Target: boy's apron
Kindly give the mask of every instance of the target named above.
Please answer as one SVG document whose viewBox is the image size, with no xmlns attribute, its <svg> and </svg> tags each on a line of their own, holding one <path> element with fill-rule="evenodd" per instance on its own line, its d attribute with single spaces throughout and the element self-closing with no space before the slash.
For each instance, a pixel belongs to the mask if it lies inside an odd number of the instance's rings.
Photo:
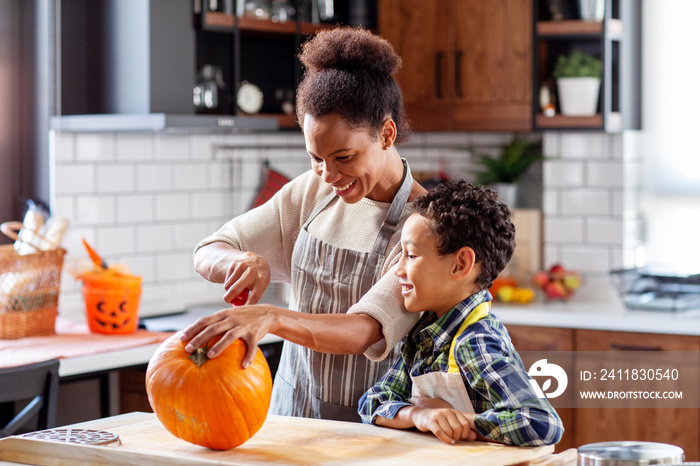
<svg viewBox="0 0 700 466">
<path fill-rule="evenodd" d="M 468 326 L 486 316 L 490 307 L 490 302 L 484 302 L 478 306 L 470 313 L 462 324 L 453 338 L 449 351 L 448 372 L 431 372 L 417 376 L 411 376 L 412 384 L 412 396 L 420 396 L 440 399 L 447 402 L 455 409 L 464 412 L 474 413 L 470 398 L 455 358 L 457 337 L 463 333 Z"/>
<path fill-rule="evenodd" d="M 395 231 L 412 188 L 413 180 L 407 163 L 402 158 L 404 165 L 404 179 L 388 211 L 383 224 L 370 252 L 361 252 L 335 247 L 314 237 L 307 232 L 308 225 L 336 196 L 333 191 L 315 207 L 303 226 L 295 243 L 292 259 L 291 296 L 290 308 L 303 312 L 318 314 L 343 314 L 364 295 L 380 278 L 388 244 Z M 396 347 L 385 360 L 378 363 L 372 362 L 363 355 L 323 354 L 285 340 L 274 385 L 270 410 L 270 414 L 361 422 L 356 407 L 360 398 L 390 367 L 399 353 Z M 361 221 L 357 221 L 358 234 L 363 234 Z"/>
</svg>

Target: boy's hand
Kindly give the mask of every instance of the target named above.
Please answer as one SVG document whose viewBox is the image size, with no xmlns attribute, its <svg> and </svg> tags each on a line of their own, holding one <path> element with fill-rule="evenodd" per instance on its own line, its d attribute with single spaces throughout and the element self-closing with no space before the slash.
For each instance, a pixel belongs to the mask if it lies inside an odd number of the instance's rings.
<svg viewBox="0 0 700 466">
<path fill-rule="evenodd" d="M 453 409 L 452 405 L 442 399 L 416 395 L 411 397 L 409 401 L 413 406 L 424 408 L 439 409 L 437 408 Z"/>
<path fill-rule="evenodd" d="M 431 431 L 442 441 L 450 445 L 455 443 L 460 440 L 476 440 L 477 434 L 467 416 L 458 410 L 441 408 L 436 409 L 413 407 L 411 410 L 411 416 L 414 424 L 419 430 L 424 432 Z"/>
</svg>

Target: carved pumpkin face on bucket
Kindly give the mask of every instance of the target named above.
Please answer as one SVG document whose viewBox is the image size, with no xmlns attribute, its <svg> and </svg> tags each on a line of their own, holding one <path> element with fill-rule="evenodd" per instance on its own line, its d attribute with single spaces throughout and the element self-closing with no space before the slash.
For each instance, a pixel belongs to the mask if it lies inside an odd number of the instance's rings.
<svg viewBox="0 0 700 466">
<path fill-rule="evenodd" d="M 106 334 L 127 334 L 135 331 L 138 323 L 138 311 L 141 292 L 141 278 L 133 276 L 122 276 L 109 281 L 89 280 L 84 280 L 83 292 L 88 326 L 91 332 Z"/>
</svg>

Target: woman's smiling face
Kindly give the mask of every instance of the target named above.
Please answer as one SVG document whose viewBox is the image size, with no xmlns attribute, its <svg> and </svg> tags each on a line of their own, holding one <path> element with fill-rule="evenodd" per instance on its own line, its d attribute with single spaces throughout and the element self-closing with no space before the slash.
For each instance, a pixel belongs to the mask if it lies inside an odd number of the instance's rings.
<svg viewBox="0 0 700 466">
<path fill-rule="evenodd" d="M 395 193 L 396 174 L 390 171 L 397 165 L 391 163 L 388 149 L 393 141 L 393 137 L 388 145 L 380 135 L 373 137 L 366 128 L 354 128 L 336 113 L 317 117 L 306 114 L 303 125 L 306 148 L 311 158 L 312 170 L 331 186 L 344 202 L 352 204 L 360 201 L 363 197 L 382 202 L 391 202 Z M 398 174 L 398 181 L 400 182 L 403 172 Z"/>
</svg>

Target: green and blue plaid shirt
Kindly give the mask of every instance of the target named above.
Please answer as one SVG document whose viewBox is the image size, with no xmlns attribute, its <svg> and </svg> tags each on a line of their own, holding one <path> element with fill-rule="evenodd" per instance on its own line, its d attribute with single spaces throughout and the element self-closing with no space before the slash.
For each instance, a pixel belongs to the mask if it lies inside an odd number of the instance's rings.
<svg viewBox="0 0 700 466">
<path fill-rule="evenodd" d="M 563 433 L 562 421 L 546 399 L 540 399 L 532 389 L 529 376 L 517 352 L 512 344 L 507 330 L 494 314 L 490 314 L 471 325 L 457 338 L 455 359 L 468 392 L 475 412 L 474 422 L 476 429 L 482 436 L 505 444 L 534 446 L 558 443 Z M 412 382 L 410 375 L 416 376 L 435 371 L 447 372 L 450 346 L 461 324 L 478 305 L 493 299 L 488 291 L 484 290 L 471 296 L 438 319 L 435 313 L 426 311 L 407 337 L 402 348 L 402 355 L 388 372 L 369 390 L 360 399 L 358 411 L 364 423 L 374 423 L 378 415 L 392 420 L 401 408 L 411 405 Z"/>
</svg>

